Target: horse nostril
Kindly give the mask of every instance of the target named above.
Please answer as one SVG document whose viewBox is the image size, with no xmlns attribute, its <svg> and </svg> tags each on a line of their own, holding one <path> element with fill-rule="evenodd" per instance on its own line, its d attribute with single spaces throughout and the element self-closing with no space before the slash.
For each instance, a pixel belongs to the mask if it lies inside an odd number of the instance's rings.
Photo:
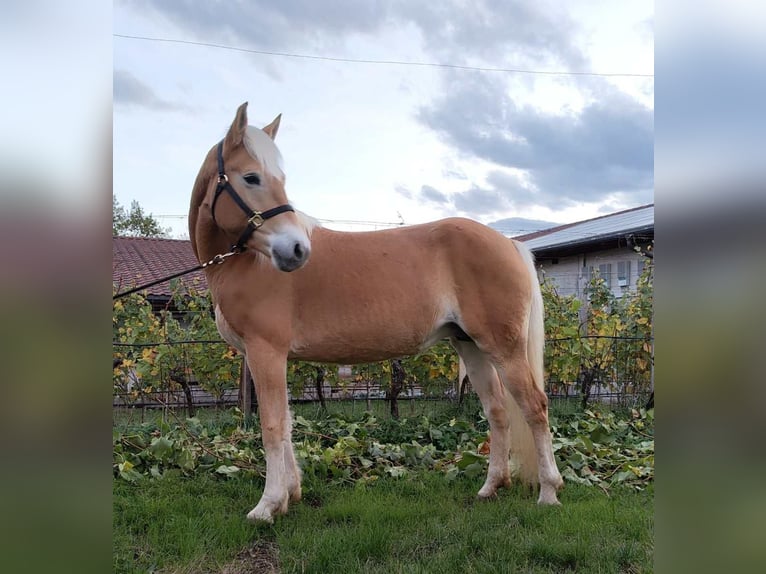
<svg viewBox="0 0 766 574">
<path fill-rule="evenodd" d="M 297 259 L 302 259 L 305 253 L 303 246 L 299 243 L 296 243 L 294 247 L 294 254 Z"/>
</svg>

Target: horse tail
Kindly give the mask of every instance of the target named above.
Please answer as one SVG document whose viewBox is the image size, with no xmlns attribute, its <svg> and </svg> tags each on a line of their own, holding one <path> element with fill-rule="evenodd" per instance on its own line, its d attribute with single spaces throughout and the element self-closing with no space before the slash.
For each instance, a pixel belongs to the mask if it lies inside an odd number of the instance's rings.
<svg viewBox="0 0 766 574">
<path fill-rule="evenodd" d="M 513 241 L 524 262 L 530 282 L 531 298 L 528 321 L 527 334 L 527 358 L 535 386 L 544 393 L 544 326 L 543 303 L 542 295 L 535 268 L 534 257 L 529 249 L 520 242 Z M 520 408 L 514 399 L 510 396 L 509 403 L 511 449 L 516 473 L 523 482 L 530 484 L 535 484 L 539 483 L 538 472 L 538 456 L 532 432 Z"/>
<path fill-rule="evenodd" d="M 529 249 L 520 242 L 515 242 L 528 270 L 531 292 L 531 301 L 527 341 L 527 354 L 535 384 L 539 390 L 544 391 L 544 312 L 543 299 L 534 262 L 534 257 Z"/>
</svg>

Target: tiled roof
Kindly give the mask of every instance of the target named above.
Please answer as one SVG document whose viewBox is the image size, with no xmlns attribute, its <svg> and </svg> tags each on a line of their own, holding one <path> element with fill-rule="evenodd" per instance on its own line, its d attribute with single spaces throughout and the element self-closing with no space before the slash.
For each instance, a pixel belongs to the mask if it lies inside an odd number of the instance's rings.
<svg viewBox="0 0 766 574">
<path fill-rule="evenodd" d="M 113 285 L 121 291 L 150 282 L 193 267 L 199 264 L 194 254 L 189 240 L 123 237 L 113 237 Z M 191 286 L 198 290 L 206 290 L 207 286 L 203 271 L 197 271 L 177 279 L 185 286 Z M 168 281 L 145 289 L 149 295 L 160 296 L 171 296 L 171 289 Z"/>
<path fill-rule="evenodd" d="M 578 222 L 571 223 L 536 232 L 514 237 L 516 241 L 521 241 L 533 251 L 540 249 L 585 243 L 598 240 L 605 237 L 647 229 L 654 229 L 654 203 Z"/>
</svg>

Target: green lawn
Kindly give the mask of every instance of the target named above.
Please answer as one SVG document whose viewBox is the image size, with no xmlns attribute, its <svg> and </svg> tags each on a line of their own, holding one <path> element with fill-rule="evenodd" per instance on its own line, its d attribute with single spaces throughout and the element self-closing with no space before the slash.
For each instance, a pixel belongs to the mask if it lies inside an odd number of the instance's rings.
<svg viewBox="0 0 766 574">
<path fill-rule="evenodd" d="M 249 524 L 244 517 L 260 497 L 262 482 L 241 477 L 221 478 L 203 474 L 188 480 L 175 475 L 134 485 L 116 480 L 114 487 L 114 568 L 116 572 L 225 572 L 232 574 L 255 572 L 351 573 L 356 572 L 436 572 L 440 574 L 474 572 L 652 572 L 653 547 L 653 488 L 641 492 L 615 488 L 607 495 L 596 487 L 568 484 L 561 496 L 563 507 L 538 507 L 531 496 L 520 488 L 502 492 L 497 500 L 479 503 L 474 496 L 483 479 L 461 477 L 450 483 L 436 472 L 422 472 L 403 479 L 383 478 L 371 486 L 330 485 L 319 481 L 304 483 L 304 499 L 271 526 Z"/>
<path fill-rule="evenodd" d="M 115 572 L 203 573 L 299 572 L 338 573 L 436 572 L 440 574 L 475 572 L 651 572 L 653 556 L 653 488 L 651 480 L 636 480 L 645 490 L 615 484 L 607 491 L 568 480 L 558 508 L 538 507 L 533 496 L 522 488 L 503 491 L 495 501 L 479 502 L 475 497 L 486 473 L 457 475 L 451 482 L 439 471 L 413 465 L 402 479 L 382 473 L 371 482 L 332 479 L 312 467 L 303 480 L 304 499 L 271 526 L 250 524 L 244 517 L 260 498 L 264 482 L 251 472 L 227 477 L 199 469 L 183 478 L 179 469 L 160 457 L 145 463 L 144 474 L 153 463 L 165 469 L 163 478 L 131 482 L 116 477 L 114 483 L 113 555 Z M 633 420 L 629 430 L 605 416 L 584 416 L 576 402 L 552 403 L 550 413 L 565 444 L 557 455 L 560 464 L 578 469 L 572 479 L 588 475 L 589 468 L 601 476 L 620 476 L 606 463 L 615 456 L 646 457 L 647 449 L 636 445 L 652 438 L 651 419 L 634 420 L 629 412 L 618 414 L 620 420 Z M 416 439 L 427 445 L 435 436 L 427 431 L 440 428 L 441 443 L 459 438 L 450 421 L 454 417 L 479 425 L 465 436 L 484 436 L 486 421 L 480 422 L 480 405 L 472 396 L 462 408 L 445 401 L 420 401 L 400 405 L 402 422 L 391 421 L 384 401 L 371 403 L 378 422 L 355 430 L 336 422 L 320 428 L 325 446 L 354 431 L 361 445 L 374 440 L 397 444 Z M 159 430 L 172 438 L 171 426 L 186 415 L 158 410 L 114 412 L 114 431 L 158 437 Z M 328 403 L 329 413 L 321 413 L 317 404 L 293 405 L 293 413 L 311 421 L 362 420 L 366 403 L 349 401 Z M 229 436 L 242 420 L 232 409 L 199 411 L 198 421 L 211 432 Z M 295 431 L 304 450 L 314 439 L 301 433 L 305 423 Z M 358 447 L 360 457 L 369 447 Z M 608 412 L 597 405 L 594 410 Z"/>
</svg>

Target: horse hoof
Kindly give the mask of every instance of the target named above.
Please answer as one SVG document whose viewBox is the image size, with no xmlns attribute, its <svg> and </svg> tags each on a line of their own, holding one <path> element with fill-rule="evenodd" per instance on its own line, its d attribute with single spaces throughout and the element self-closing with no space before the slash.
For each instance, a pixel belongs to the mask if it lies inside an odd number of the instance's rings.
<svg viewBox="0 0 766 574">
<path fill-rule="evenodd" d="M 499 478 L 495 477 L 486 481 L 478 493 L 478 498 L 483 499 L 493 499 L 497 497 L 499 488 L 509 488 L 511 485 L 511 481 L 509 477 L 505 477 Z"/>
<path fill-rule="evenodd" d="M 489 500 L 497 498 L 497 489 L 491 489 L 483 487 L 477 494 L 477 499 L 482 500 Z"/>
<path fill-rule="evenodd" d="M 549 491 L 541 489 L 539 497 L 537 501 L 538 505 L 544 505 L 561 506 L 561 504 L 557 498 L 555 488 Z"/>
<path fill-rule="evenodd" d="M 250 522 L 257 523 L 262 522 L 270 524 L 273 524 L 273 515 L 269 511 L 264 508 L 259 508 L 259 505 L 247 514 L 247 518 Z"/>
<path fill-rule="evenodd" d="M 289 492 L 289 502 L 293 503 L 298 502 L 301 500 L 302 496 L 301 488 L 299 487 L 295 489 L 294 489 Z"/>
</svg>

